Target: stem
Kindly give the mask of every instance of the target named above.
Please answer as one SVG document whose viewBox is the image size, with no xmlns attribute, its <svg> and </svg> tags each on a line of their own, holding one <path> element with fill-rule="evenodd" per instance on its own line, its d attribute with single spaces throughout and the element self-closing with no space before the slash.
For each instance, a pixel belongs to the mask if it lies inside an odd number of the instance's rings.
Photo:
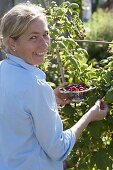
<svg viewBox="0 0 113 170">
<path fill-rule="evenodd" d="M 57 47 L 56 51 L 57 57 L 57 61 L 59 65 L 61 74 L 62 83 L 65 82 L 64 73 L 62 65 L 62 61 L 61 61 L 59 49 Z"/>
</svg>

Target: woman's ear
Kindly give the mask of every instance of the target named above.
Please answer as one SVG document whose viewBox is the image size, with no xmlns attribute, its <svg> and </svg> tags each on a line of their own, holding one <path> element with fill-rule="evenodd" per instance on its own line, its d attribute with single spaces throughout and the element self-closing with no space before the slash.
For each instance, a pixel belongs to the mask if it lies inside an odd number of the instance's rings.
<svg viewBox="0 0 113 170">
<path fill-rule="evenodd" d="M 8 37 L 6 42 L 8 47 L 11 51 L 15 51 L 16 49 L 16 43 L 14 39 L 10 37 Z"/>
</svg>

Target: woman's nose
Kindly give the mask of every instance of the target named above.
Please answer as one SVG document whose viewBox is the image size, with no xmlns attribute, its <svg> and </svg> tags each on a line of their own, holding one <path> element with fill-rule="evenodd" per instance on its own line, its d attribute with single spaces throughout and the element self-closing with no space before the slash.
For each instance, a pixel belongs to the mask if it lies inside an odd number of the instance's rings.
<svg viewBox="0 0 113 170">
<path fill-rule="evenodd" d="M 50 42 L 49 37 L 45 39 L 44 37 L 40 37 L 39 44 L 40 42 L 40 47 L 46 49 L 44 50 L 48 49 L 49 45 L 49 40 Z"/>
</svg>

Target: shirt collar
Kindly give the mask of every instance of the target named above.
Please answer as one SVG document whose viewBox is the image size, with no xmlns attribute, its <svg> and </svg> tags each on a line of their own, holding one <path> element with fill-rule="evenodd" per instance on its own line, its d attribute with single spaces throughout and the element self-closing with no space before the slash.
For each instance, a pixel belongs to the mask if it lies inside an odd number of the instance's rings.
<svg viewBox="0 0 113 170">
<path fill-rule="evenodd" d="M 35 72 L 41 75 L 44 80 L 46 77 L 45 73 L 41 70 L 35 66 L 27 63 L 21 58 L 13 55 L 11 54 L 7 54 L 7 61 L 14 65 L 17 65 L 24 68 L 25 69 L 30 71 Z"/>
</svg>

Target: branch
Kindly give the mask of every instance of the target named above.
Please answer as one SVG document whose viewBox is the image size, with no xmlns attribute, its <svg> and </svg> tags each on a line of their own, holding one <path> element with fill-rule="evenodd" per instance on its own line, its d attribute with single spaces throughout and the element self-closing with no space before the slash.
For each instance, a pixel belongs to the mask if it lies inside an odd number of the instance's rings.
<svg viewBox="0 0 113 170">
<path fill-rule="evenodd" d="M 64 73 L 62 65 L 62 61 L 61 61 L 59 49 L 57 47 L 56 51 L 57 57 L 57 61 L 59 65 L 61 74 L 62 83 L 65 82 Z"/>
</svg>

